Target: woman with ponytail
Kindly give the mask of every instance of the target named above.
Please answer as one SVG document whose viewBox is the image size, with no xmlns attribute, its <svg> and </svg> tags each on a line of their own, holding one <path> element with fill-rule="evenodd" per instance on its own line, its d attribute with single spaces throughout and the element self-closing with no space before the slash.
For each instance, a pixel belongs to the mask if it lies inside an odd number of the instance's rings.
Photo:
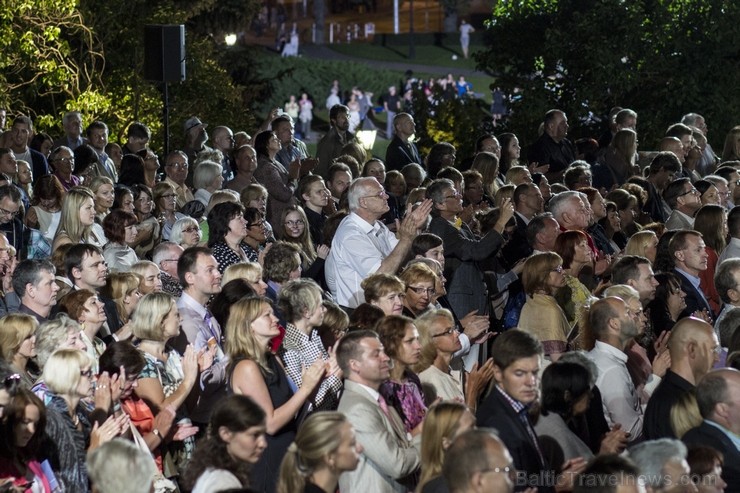
<svg viewBox="0 0 740 493">
<path fill-rule="evenodd" d="M 317 412 L 309 416 L 299 430 L 294 442 L 290 445 L 281 465 L 277 493 L 334 493 L 337 489 L 339 476 L 344 472 L 354 470 L 358 464 L 362 446 L 357 442 L 353 428 L 342 413 L 333 412 Z"/>
</svg>

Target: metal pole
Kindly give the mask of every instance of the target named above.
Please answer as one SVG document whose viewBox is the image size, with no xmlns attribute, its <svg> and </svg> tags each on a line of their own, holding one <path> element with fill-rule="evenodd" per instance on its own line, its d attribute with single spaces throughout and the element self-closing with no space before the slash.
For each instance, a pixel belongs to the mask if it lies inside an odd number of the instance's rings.
<svg viewBox="0 0 740 493">
<path fill-rule="evenodd" d="M 409 58 L 414 60 L 415 56 L 414 34 L 413 13 L 413 0 L 409 0 Z"/>
<path fill-rule="evenodd" d="M 164 139 L 164 156 L 167 156 L 169 153 L 169 123 L 168 90 L 168 85 L 165 81 L 163 84 L 163 100 L 164 104 L 163 109 Z"/>
</svg>

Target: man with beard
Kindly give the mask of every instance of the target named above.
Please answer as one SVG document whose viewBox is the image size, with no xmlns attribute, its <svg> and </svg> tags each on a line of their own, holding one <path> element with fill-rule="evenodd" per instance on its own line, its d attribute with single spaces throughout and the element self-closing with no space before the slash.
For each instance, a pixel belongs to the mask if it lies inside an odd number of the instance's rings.
<svg viewBox="0 0 740 493">
<path fill-rule="evenodd" d="M 19 312 L 33 316 L 40 324 L 48 321 L 52 307 L 56 304 L 59 287 L 55 281 L 55 268 L 48 260 L 28 259 L 19 263 L 13 274 L 13 289 L 21 301 Z"/>
<path fill-rule="evenodd" d="M 605 417 L 610 427 L 620 423 L 621 429 L 629 433 L 628 439 L 633 442 L 641 437 L 643 425 L 643 413 L 641 400 L 628 371 L 625 349 L 628 342 L 638 335 L 638 326 L 626 303 L 618 297 L 608 297 L 594 302 L 589 313 L 589 325 L 596 340 L 594 348 L 586 354 L 600 368 L 596 384 L 602 396 Z"/>
<path fill-rule="evenodd" d="M 349 119 L 349 107 L 342 105 L 334 105 L 330 110 L 329 114 L 331 127 L 329 131 L 319 142 L 317 148 L 317 157 L 319 162 L 314 172 L 325 178 L 329 167 L 332 163 L 333 159 L 339 156 L 343 147 L 347 144 L 354 141 L 354 135 L 348 131 L 350 122 Z"/>
</svg>

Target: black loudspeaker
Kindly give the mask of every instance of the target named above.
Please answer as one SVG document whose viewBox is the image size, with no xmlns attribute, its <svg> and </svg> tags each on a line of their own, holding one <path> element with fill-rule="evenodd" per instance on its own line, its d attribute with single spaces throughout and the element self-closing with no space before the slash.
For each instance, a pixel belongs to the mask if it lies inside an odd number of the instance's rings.
<svg viewBox="0 0 740 493">
<path fill-rule="evenodd" d="M 186 80 L 185 59 L 185 25 L 145 25 L 145 36 L 144 79 L 161 82 L 178 82 Z"/>
</svg>

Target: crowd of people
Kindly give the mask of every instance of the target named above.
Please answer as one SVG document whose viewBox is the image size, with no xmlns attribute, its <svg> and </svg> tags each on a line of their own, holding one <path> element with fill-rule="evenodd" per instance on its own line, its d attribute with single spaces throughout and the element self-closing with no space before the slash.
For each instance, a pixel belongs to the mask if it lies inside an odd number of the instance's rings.
<svg viewBox="0 0 740 493">
<path fill-rule="evenodd" d="M 474 156 L 457 156 L 454 145 L 439 141 L 424 154 L 414 143 L 415 117 L 397 107 L 385 160 L 368 154 L 349 130 L 350 108 L 337 103 L 330 108 L 331 129 L 319 141 L 315 158 L 295 135 L 293 118 L 275 109 L 254 133 L 209 126 L 194 115 L 184 123 L 184 146 L 161 157 L 149 147 L 150 131 L 143 123 L 131 123 L 121 144 L 109 142 L 107 124 L 94 120 L 84 130 L 80 112 L 65 113 L 60 139 L 34 132 L 32 119 L 18 114 L 0 137 L 0 476 L 0 491 L 53 492 L 245 491 L 279 493 L 589 491 L 740 492 L 740 232 L 740 198 L 740 126 L 730 130 L 721 157 L 707 144 L 705 118 L 693 112 L 669 127 L 653 153 L 637 152 L 637 112 L 615 107 L 602 138 L 570 142 L 566 113 L 556 109 L 545 113 L 539 139 L 522 147 L 514 133 L 480 135 Z"/>
</svg>

